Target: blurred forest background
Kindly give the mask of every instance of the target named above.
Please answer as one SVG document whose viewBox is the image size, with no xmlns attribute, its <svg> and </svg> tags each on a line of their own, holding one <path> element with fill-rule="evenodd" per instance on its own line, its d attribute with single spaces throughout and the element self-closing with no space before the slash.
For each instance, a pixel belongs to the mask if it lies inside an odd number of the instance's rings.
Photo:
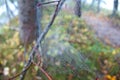
<svg viewBox="0 0 120 80">
<path fill-rule="evenodd" d="M 10 80 L 13 76 L 17 76 L 14 80 L 52 80 L 47 77 L 50 77 L 54 80 L 120 80 L 120 11 L 119 0 L 66 0 L 48 32 L 39 44 L 39 48 L 35 51 L 36 53 L 34 56 L 34 62 L 37 63 L 41 62 L 39 66 L 32 64 L 28 70 L 24 78 L 18 79 L 20 78 L 18 74 L 22 71 L 26 61 L 27 62 L 29 58 L 31 51 L 36 43 L 36 41 L 39 37 L 44 31 L 45 27 L 50 23 L 51 17 L 54 13 L 57 3 L 63 0 L 0 0 L 0 80 Z M 48 74 L 48 76 L 45 75 L 45 73 Z M 44 72 L 42 70 L 46 71 Z"/>
</svg>

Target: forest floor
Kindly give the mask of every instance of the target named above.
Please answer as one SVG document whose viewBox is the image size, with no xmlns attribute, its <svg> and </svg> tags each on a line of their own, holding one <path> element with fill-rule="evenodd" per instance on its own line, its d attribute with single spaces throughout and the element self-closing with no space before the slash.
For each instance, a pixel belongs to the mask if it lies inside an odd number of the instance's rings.
<svg viewBox="0 0 120 80">
<path fill-rule="evenodd" d="M 120 25 L 118 25 L 114 24 L 112 20 L 109 18 L 105 16 L 101 15 L 97 15 L 90 13 L 92 14 L 89 13 L 88 15 L 87 13 L 82 15 L 84 16 L 82 17 L 90 27 L 95 33 L 96 37 L 97 37 L 104 43 L 108 45 L 112 46 L 116 48 L 120 48 Z"/>
</svg>

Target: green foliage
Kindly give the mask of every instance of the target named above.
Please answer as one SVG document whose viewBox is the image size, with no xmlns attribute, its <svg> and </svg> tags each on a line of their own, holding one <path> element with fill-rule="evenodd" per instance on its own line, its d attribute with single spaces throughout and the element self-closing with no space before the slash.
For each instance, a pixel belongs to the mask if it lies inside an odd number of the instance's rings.
<svg viewBox="0 0 120 80">
<path fill-rule="evenodd" d="M 105 45 L 97 39 L 94 37 L 94 33 L 90 30 L 88 25 L 86 24 L 84 20 L 75 16 L 64 12 L 60 12 L 60 13 L 56 19 L 54 24 L 53 24 L 44 41 L 42 42 L 47 42 L 46 53 L 43 53 L 49 55 L 51 56 L 49 57 L 55 58 L 55 62 L 51 63 L 50 64 L 50 60 L 46 61 L 45 65 L 46 64 L 50 66 L 47 66 L 47 70 L 52 76 L 54 80 L 64 80 L 68 79 L 69 80 L 71 77 L 71 80 L 94 80 L 96 76 L 96 73 L 100 73 L 105 70 L 102 69 L 102 67 L 106 67 L 108 74 L 112 75 L 116 75 L 117 74 L 119 69 L 119 65 L 118 63 L 114 61 L 114 56 L 118 53 L 120 52 L 120 49 L 115 49 L 109 46 Z M 10 28 L 6 25 L 1 28 L 0 29 L 0 62 L 4 67 L 4 68 L 8 67 L 10 70 L 8 76 L 12 76 L 15 74 L 20 72 L 21 71 L 24 64 L 23 62 L 24 60 L 23 56 L 24 50 L 22 46 L 20 45 L 19 40 L 19 34 L 17 31 L 13 31 L 9 29 Z M 30 71 L 27 74 L 26 80 L 32 80 L 34 79 L 38 69 L 37 69 L 32 66 Z M 49 22 L 50 16 L 48 16 L 52 13 L 48 13 L 45 11 L 42 12 L 48 15 L 43 15 L 43 19 L 42 24 L 44 26 Z M 12 24 L 10 25 L 14 25 L 17 26 L 18 23 L 17 18 L 16 18 L 11 21 Z M 63 52 L 65 54 L 60 57 L 58 54 L 58 53 Z M 63 63 L 60 63 L 65 65 L 59 65 L 59 61 L 59 60 L 63 60 Z M 76 69 L 74 70 L 69 66 L 73 64 L 73 67 L 74 65 Z M 42 74 L 41 74 L 44 80 L 46 80 L 46 77 Z M 84 55 L 83 60 L 81 58 L 81 54 Z M 90 72 L 86 70 L 87 67 L 89 67 Z M 74 59 L 74 62 L 71 64 L 69 63 L 73 61 L 71 60 Z M 106 62 L 105 64 L 101 64 L 102 62 Z M 50 9 L 51 12 L 54 9 Z M 32 74 L 29 73 L 33 72 L 32 73 Z M 66 50 L 61 50 L 64 49 Z"/>
</svg>

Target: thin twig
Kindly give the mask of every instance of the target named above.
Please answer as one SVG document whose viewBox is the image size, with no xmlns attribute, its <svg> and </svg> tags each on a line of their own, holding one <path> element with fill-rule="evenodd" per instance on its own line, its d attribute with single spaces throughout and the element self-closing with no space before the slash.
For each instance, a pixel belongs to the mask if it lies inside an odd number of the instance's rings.
<svg viewBox="0 0 120 80">
<path fill-rule="evenodd" d="M 22 74 L 24 72 L 21 72 L 12 77 L 7 80 L 12 80 L 16 78 Z M 32 63 L 24 69 L 26 70 L 24 71 L 27 71 L 29 69 L 32 64 Z"/>
<path fill-rule="evenodd" d="M 41 3 L 41 2 L 37 4 L 37 7 L 47 4 L 55 3 L 61 1 L 59 0 L 58 1 L 54 1 L 44 2 Z"/>
<path fill-rule="evenodd" d="M 35 66 L 39 66 L 38 67 L 42 72 L 43 74 L 44 72 L 44 75 L 49 79 L 47 80 L 52 80 L 52 79 L 48 73 L 41 67 L 40 68 L 39 63 L 37 65 L 34 61 L 32 62 Z"/>
<path fill-rule="evenodd" d="M 45 74 L 45 76 L 49 79 L 47 80 L 52 80 L 52 79 L 46 71 L 41 67 L 38 68 Z"/>
<path fill-rule="evenodd" d="M 39 47 L 39 45 L 44 38 L 47 33 L 51 27 L 53 23 L 61 8 L 65 1 L 66 0 L 59 0 L 59 1 L 56 7 L 55 11 L 51 20 L 47 26 L 41 34 L 38 39 L 37 42 L 34 47 L 30 53 L 29 59 L 26 64 L 25 66 L 23 69 L 21 76 L 21 79 L 19 80 L 24 80 L 24 77 L 26 73 L 26 70 L 24 69 L 25 68 L 30 65 L 28 64 L 31 64 L 31 62 L 35 54 L 35 50 Z"/>
</svg>

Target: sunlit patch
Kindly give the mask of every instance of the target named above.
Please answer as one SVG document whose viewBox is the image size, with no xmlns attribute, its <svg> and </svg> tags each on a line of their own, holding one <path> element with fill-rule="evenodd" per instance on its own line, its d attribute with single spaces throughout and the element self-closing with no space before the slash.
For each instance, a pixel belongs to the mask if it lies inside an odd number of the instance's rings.
<svg viewBox="0 0 120 80">
<path fill-rule="evenodd" d="M 115 55 L 116 54 L 116 50 L 113 50 L 112 54 Z"/>
<path fill-rule="evenodd" d="M 9 67 L 5 67 L 3 72 L 5 76 L 6 75 L 9 75 Z"/>
</svg>

